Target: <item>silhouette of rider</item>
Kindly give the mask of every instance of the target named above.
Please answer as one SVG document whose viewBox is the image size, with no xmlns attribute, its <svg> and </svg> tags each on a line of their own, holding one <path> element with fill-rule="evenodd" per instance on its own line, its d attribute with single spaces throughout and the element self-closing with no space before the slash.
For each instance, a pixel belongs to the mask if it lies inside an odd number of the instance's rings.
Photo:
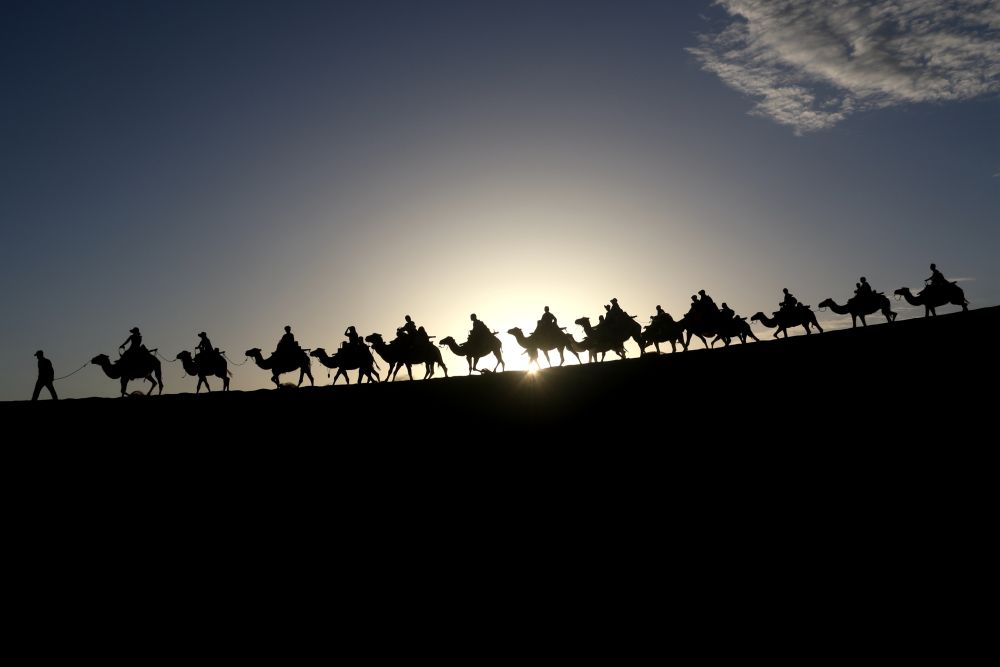
<svg viewBox="0 0 1000 667">
<path fill-rule="evenodd" d="M 703 289 L 698 292 L 700 296 L 699 304 L 706 314 L 714 313 L 718 312 L 718 308 L 712 298 L 705 293 L 707 292 Z"/>
<path fill-rule="evenodd" d="M 692 303 L 686 316 L 692 316 L 699 312 L 700 308 L 699 300 L 697 295 L 692 295 L 691 297 Z"/>
<path fill-rule="evenodd" d="M 54 370 L 50 360 L 45 358 L 42 350 L 38 350 L 35 354 L 38 360 L 38 376 L 31 400 L 34 401 L 38 399 L 40 392 L 43 387 L 48 389 L 53 400 L 59 400 L 53 385 L 54 377 Z"/>
<path fill-rule="evenodd" d="M 291 327 L 287 324 L 284 328 L 285 333 L 282 336 L 277 345 L 275 353 L 281 353 L 286 354 L 294 352 L 299 347 L 291 331 Z"/>
<path fill-rule="evenodd" d="M 430 342 L 430 337 L 423 326 L 417 328 L 415 336 L 415 345 L 420 346 L 427 346 Z"/>
<path fill-rule="evenodd" d="M 667 313 L 662 309 L 661 305 L 656 305 L 656 312 L 651 318 L 651 324 L 657 324 L 666 321 Z"/>
<path fill-rule="evenodd" d="M 204 358 L 208 358 L 215 352 L 211 342 L 207 336 L 206 332 L 202 331 L 198 335 L 201 339 L 196 346 L 196 357 L 204 355 Z"/>
<path fill-rule="evenodd" d="M 735 317 L 735 312 L 729 308 L 727 303 L 723 302 L 720 312 L 720 316 L 723 322 L 727 322 Z"/>
<path fill-rule="evenodd" d="M 406 315 L 404 325 L 400 329 L 401 332 L 406 334 L 409 336 L 413 336 L 417 331 L 417 327 L 413 321 L 410 315 Z"/>
<path fill-rule="evenodd" d="M 942 273 L 937 269 L 935 264 L 933 263 L 929 266 L 932 271 L 931 276 L 925 279 L 925 283 L 929 283 L 929 287 L 945 287 L 948 283 Z"/>
<path fill-rule="evenodd" d="M 472 322 L 472 329 L 469 335 L 469 341 L 487 340 L 491 333 L 488 327 L 473 313 L 469 316 Z"/>
<path fill-rule="evenodd" d="M 558 327 L 557 318 L 550 311 L 549 306 L 545 306 L 544 311 L 538 322 L 538 328 L 550 328 L 557 331 Z"/>
<path fill-rule="evenodd" d="M 867 281 L 866 277 L 862 276 L 860 279 L 856 293 L 859 298 L 863 300 L 870 299 L 873 295 L 873 291 L 870 285 Z"/>
<path fill-rule="evenodd" d="M 627 316 L 621 307 L 619 306 L 617 298 L 612 298 L 610 307 L 609 311 L 609 319 L 618 320 L 619 318 L 623 319 L 627 317 Z"/>
<path fill-rule="evenodd" d="M 120 351 L 124 349 L 126 344 L 130 344 L 129 348 L 124 352 L 123 357 L 134 358 L 139 352 L 142 346 L 142 337 L 140 331 L 136 326 L 129 330 L 131 335 L 118 347 Z"/>
<path fill-rule="evenodd" d="M 353 349 L 363 347 L 363 342 L 354 325 L 350 325 L 345 331 L 344 334 L 348 339 L 347 343 L 341 346 Z"/>
<path fill-rule="evenodd" d="M 793 310 L 798 304 L 798 300 L 789 292 L 787 288 L 782 289 L 784 296 L 782 301 L 779 303 L 779 307 L 783 310 Z"/>
</svg>

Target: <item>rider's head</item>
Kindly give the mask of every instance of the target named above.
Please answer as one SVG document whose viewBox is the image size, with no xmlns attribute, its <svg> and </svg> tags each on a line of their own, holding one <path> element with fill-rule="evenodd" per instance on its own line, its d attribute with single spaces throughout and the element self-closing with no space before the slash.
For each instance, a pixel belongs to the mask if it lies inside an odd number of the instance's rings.
<svg viewBox="0 0 1000 667">
<path fill-rule="evenodd" d="M 284 327 L 284 331 L 287 333 L 291 333 L 291 328 L 288 324 Z"/>
<path fill-rule="evenodd" d="M 662 309 L 661 305 L 657 305 L 656 308 L 657 311 L 662 311 Z"/>
<path fill-rule="evenodd" d="M 132 327 L 134 328 L 130 329 L 130 333 L 137 334 L 141 333 L 137 327 Z"/>
<path fill-rule="evenodd" d="M 544 312 L 548 313 L 549 311 L 549 306 L 545 306 L 544 308 Z"/>
<path fill-rule="evenodd" d="M 411 320 L 411 316 L 409 315 L 405 315 L 405 321 L 410 322 Z"/>
<path fill-rule="evenodd" d="M 198 336 L 202 338 L 206 337 L 207 333 L 203 331 L 198 334 Z"/>
<path fill-rule="evenodd" d="M 788 294 L 788 288 L 783 288 L 782 290 L 784 294 Z"/>
<path fill-rule="evenodd" d="M 706 293 L 704 289 L 700 289 L 698 293 L 699 295 L 704 296 L 706 295 Z"/>
<path fill-rule="evenodd" d="M 936 269 L 936 266 L 933 262 L 930 266 L 931 271 Z"/>
<path fill-rule="evenodd" d="M 697 302 L 698 300 L 698 296 L 693 294 L 691 298 L 693 302 Z"/>
<path fill-rule="evenodd" d="M 862 276 L 860 279 L 861 284 L 862 283 L 866 283 L 867 282 L 866 277 Z"/>
<path fill-rule="evenodd" d="M 609 301 L 614 304 L 617 304 L 618 302 L 617 298 L 613 298 Z"/>
<path fill-rule="evenodd" d="M 34 353 L 34 356 L 41 358 L 43 357 L 43 351 L 41 350 L 39 350 Z"/>
<path fill-rule="evenodd" d="M 470 315 L 470 320 L 473 321 L 477 321 L 477 317 L 475 313 L 474 313 Z"/>
<path fill-rule="evenodd" d="M 722 306 L 724 309 L 728 309 L 729 308 L 726 302 L 724 302 L 723 301 Z"/>
</svg>

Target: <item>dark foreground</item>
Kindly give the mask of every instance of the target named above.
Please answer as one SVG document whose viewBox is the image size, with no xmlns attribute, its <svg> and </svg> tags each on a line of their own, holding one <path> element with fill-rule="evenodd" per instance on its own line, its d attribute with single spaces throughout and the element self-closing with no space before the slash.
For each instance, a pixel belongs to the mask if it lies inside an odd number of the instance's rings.
<svg viewBox="0 0 1000 667">
<path fill-rule="evenodd" d="M 759 443 L 813 447 L 830 440 L 846 444 L 866 442 L 894 443 L 907 436 L 947 438 L 951 442 L 982 441 L 976 430 L 993 430 L 999 352 L 989 333 L 1000 329 L 1000 307 L 929 318 L 729 347 L 549 369 L 532 376 L 521 372 L 411 382 L 133 398 L 0 403 L 0 414 L 7 423 L 41 427 L 50 434 L 66 432 L 112 442 L 177 438 L 179 444 L 258 441 L 306 443 L 455 442 L 478 446 L 505 437 L 510 444 L 532 444 L 539 435 L 555 435 L 561 443 L 666 443 L 687 445 Z M 452 357 L 451 370 L 463 372 L 464 361 Z M 315 367 L 317 379 L 328 383 L 324 369 Z"/>
<path fill-rule="evenodd" d="M 307 628 L 321 616 L 295 596 L 323 596 L 361 614 L 388 601 L 409 620 L 426 617 L 426 600 L 442 599 L 466 618 L 471 600 L 552 626 L 547 596 L 602 627 L 620 621 L 632 634 L 660 636 L 660 612 L 648 613 L 651 599 L 688 616 L 704 646 L 719 644 L 719 615 L 732 617 L 740 630 L 723 634 L 744 656 L 762 636 L 779 643 L 798 635 L 812 653 L 843 644 L 843 624 L 911 643 L 926 654 L 924 635 L 939 637 L 948 620 L 975 634 L 983 619 L 964 618 L 964 593 L 980 591 L 992 550 L 985 547 L 994 518 L 997 347 L 989 336 L 1000 325 L 1000 307 L 959 314 L 736 347 L 545 371 L 533 379 L 521 373 L 409 383 L 240 393 L 2 404 L 9 540 L 21 561 L 11 572 L 45 572 L 29 580 L 39 604 L 38 581 L 70 595 L 87 582 L 73 619 L 93 616 L 90 602 L 118 589 L 157 603 L 174 598 L 187 615 L 209 614 L 216 633 L 217 606 L 198 603 L 209 591 L 270 625 L 277 610 Z"/>
</svg>

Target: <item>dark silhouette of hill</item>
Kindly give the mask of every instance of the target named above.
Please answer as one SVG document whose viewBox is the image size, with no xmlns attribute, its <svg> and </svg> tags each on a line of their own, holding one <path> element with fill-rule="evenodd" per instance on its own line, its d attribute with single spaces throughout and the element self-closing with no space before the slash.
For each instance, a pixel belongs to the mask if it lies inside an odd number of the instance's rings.
<svg viewBox="0 0 1000 667">
<path fill-rule="evenodd" d="M 227 442 L 242 437 L 280 442 L 292 438 L 301 442 L 376 442 L 382 437 L 477 444 L 502 435 L 528 439 L 543 435 L 588 442 L 738 443 L 765 442 L 814 447 L 830 437 L 845 442 L 894 440 L 909 434 L 968 433 L 975 424 L 988 424 L 993 396 L 990 389 L 1000 366 L 990 334 L 1000 328 L 1000 307 L 751 344 L 544 370 L 539 373 L 510 372 L 424 381 L 204 394 L 183 394 L 117 399 L 96 398 L 32 403 L 27 401 L 0 404 L 0 413 L 9 424 L 43 422 L 53 430 L 101 423 L 111 437 L 153 429 L 160 436 L 190 442 L 193 423 L 203 433 L 225 434 Z"/>
</svg>

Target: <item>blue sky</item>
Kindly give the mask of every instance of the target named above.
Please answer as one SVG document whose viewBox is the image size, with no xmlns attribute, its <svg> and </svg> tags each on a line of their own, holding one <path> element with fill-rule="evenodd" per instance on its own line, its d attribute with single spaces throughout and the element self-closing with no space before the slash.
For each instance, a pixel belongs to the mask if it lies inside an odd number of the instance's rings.
<svg viewBox="0 0 1000 667">
<path fill-rule="evenodd" d="M 335 348 L 348 324 L 389 335 L 408 313 L 435 335 L 464 337 L 472 311 L 497 330 L 531 327 L 546 304 L 567 324 L 583 314 L 595 318 L 612 296 L 644 320 L 658 303 L 679 317 L 693 292 L 703 288 L 745 315 L 773 309 L 784 285 L 812 305 L 829 295 L 844 300 L 861 274 L 881 290 L 920 285 L 932 260 L 962 283 L 974 307 L 1000 304 L 1000 102 L 1000 9 L 997 2 L 743 2 L 374 2 L 354 6 L 311 2 L 7 3 L 0 29 L 0 308 L 0 401 L 28 398 L 35 376 L 34 351 L 42 347 L 63 375 L 98 353 L 112 354 L 133 325 L 168 356 L 193 347 L 203 329 L 238 362 L 247 347 L 271 349 L 287 323 L 305 346 Z M 116 395 L 117 384 L 90 367 L 58 386 L 65 396 Z M 266 387 L 267 372 L 240 367 L 233 388 Z M 168 390 L 191 391 L 194 383 L 167 367 Z M 519 347 L 504 335 L 508 359 L 519 359 Z"/>
</svg>

